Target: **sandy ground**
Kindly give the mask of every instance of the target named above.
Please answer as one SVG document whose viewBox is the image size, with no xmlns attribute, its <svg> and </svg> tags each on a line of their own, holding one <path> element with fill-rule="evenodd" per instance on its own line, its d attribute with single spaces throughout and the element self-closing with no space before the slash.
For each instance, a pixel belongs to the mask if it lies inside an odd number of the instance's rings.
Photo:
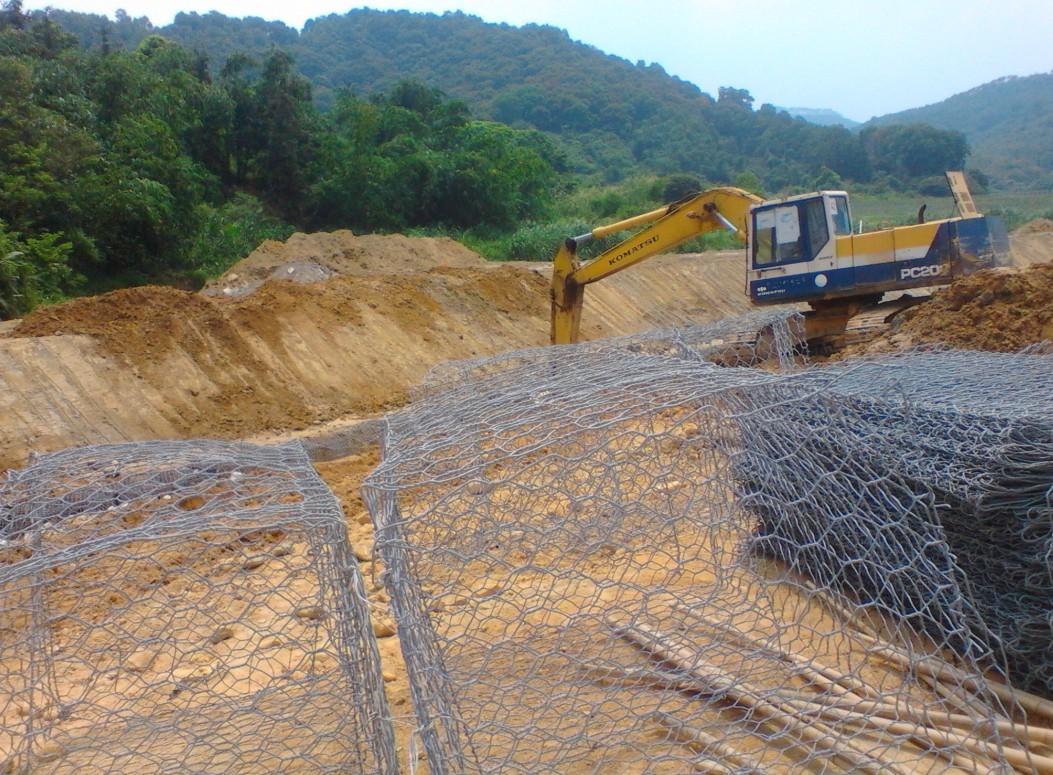
<svg viewBox="0 0 1053 775">
<path fill-rule="evenodd" d="M 573 775 L 601 772 L 681 773 L 695 752 L 651 719 L 656 712 L 686 717 L 695 725 L 724 730 L 725 743 L 762 762 L 769 773 L 797 771 L 803 757 L 814 756 L 813 771 L 829 766 L 828 756 L 784 738 L 765 739 L 779 729 L 751 730 L 748 714 L 637 680 L 583 680 L 578 660 L 584 656 L 608 665 L 649 670 L 659 666 L 608 631 L 605 621 L 634 613 L 667 633 L 689 633 L 688 644 L 724 674 L 739 676 L 764 692 L 791 686 L 807 694 L 807 689 L 784 665 L 730 642 L 699 615 L 708 611 L 751 639 L 840 670 L 938 715 L 943 707 L 935 695 L 891 665 L 871 657 L 839 617 L 797 588 L 776 582 L 786 571 L 762 562 L 749 568 L 732 563 L 744 535 L 716 525 L 697 533 L 666 536 L 682 549 L 677 557 L 643 542 L 591 555 L 583 565 L 572 556 L 532 556 L 533 573 L 475 562 L 450 571 L 449 583 L 427 601 L 455 680 L 485 676 L 484 684 L 457 687 L 467 722 L 493 713 L 507 727 L 534 727 L 573 740 L 574 731 L 606 741 L 604 745 L 539 745 L 525 739 L 514 754 L 502 730 L 476 735 L 480 755 L 537 766 L 563 759 L 557 771 Z M 55 655 L 51 689 L 61 704 L 0 704 L 0 723 L 16 728 L 31 714 L 53 734 L 37 743 L 35 773 L 94 773 L 111 766 L 127 772 L 159 772 L 162 762 L 180 760 L 190 767 L 248 773 L 315 771 L 316 762 L 337 761 L 347 689 L 337 682 L 333 653 L 301 601 L 314 599 L 318 586 L 306 571 L 309 548 L 299 539 L 275 532 L 230 542 L 218 535 L 153 554 L 138 546 L 136 563 L 118 555 L 71 574 L 65 571 L 49 589 L 47 604 L 56 621 L 49 644 Z M 415 726 L 405 666 L 373 550 L 373 529 L 359 490 L 379 459 L 374 449 L 315 466 L 345 509 L 350 539 L 364 575 L 403 772 L 428 772 Z M 912 772 L 938 771 L 948 763 L 903 739 L 841 732 L 873 754 L 902 763 Z M 10 609 L 0 615 L 0 643 L 19 631 Z M 296 691 L 262 696 L 260 688 L 289 676 Z M 545 658 L 528 671 L 521 662 L 523 643 Z M 560 693 L 558 702 L 530 704 L 530 692 Z M 0 661 L 10 670 L 19 660 L 18 653 L 0 648 Z M 569 639 L 545 640 L 574 621 Z M 490 500 L 499 508 L 518 508 L 496 492 Z M 12 740 L 0 740 L 0 764 Z M 314 698 L 305 710 L 299 698 L 309 691 Z M 676 481 L 660 497 L 677 497 Z M 127 581 L 109 586 L 99 580 L 119 577 Z M 736 567 L 717 581 L 715 570 Z"/>
<path fill-rule="evenodd" d="M 343 417 L 369 417 L 400 405 L 434 364 L 548 343 L 547 264 L 488 264 L 448 239 L 417 242 L 401 237 L 369 260 L 359 259 L 356 270 L 314 282 L 272 280 L 244 296 L 220 297 L 156 287 L 135 288 L 40 309 L 0 334 L 0 410 L 5 432 L 0 439 L 0 468 L 24 465 L 27 453 L 103 441 L 203 437 L 235 438 L 300 430 Z M 741 291 L 741 255 L 665 256 L 589 290 L 583 327 L 588 338 L 633 333 L 653 327 L 719 319 L 748 309 Z M 335 235 L 310 235 L 332 254 Z M 263 271 L 259 255 L 244 272 Z M 278 269 L 288 254 L 268 255 Z M 365 237 L 346 238 L 361 252 Z M 407 241 L 417 252 L 399 253 Z M 436 265 L 445 255 L 451 265 Z"/>
<path fill-rule="evenodd" d="M 292 260 L 282 245 L 266 246 L 209 294 L 192 294 L 165 288 L 131 289 L 44 309 L 0 332 L 0 468 L 24 463 L 27 453 L 101 441 L 196 436 L 283 438 L 327 422 L 339 427 L 399 405 L 433 364 L 547 341 L 547 266 L 527 264 L 477 265 L 471 256 L 438 240 L 416 246 L 404 265 L 355 253 L 368 245 L 347 235 L 297 242 L 327 274 L 321 282 L 269 280 L 245 295 L 222 291 L 265 279 Z M 716 319 L 743 311 L 741 255 L 736 254 L 662 257 L 589 290 L 583 328 L 589 337 L 628 333 L 656 326 Z M 905 322 L 897 346 L 918 342 L 917 326 L 927 338 L 980 347 L 1013 348 L 1050 336 L 1052 270 L 1046 265 L 1025 271 L 984 273 L 942 293 Z M 158 653 L 107 666 L 65 663 L 56 678 L 64 693 L 93 691 L 96 673 L 114 681 L 110 691 L 134 693 L 145 686 L 144 704 L 170 702 L 173 678 L 188 685 L 221 674 L 232 697 L 244 696 L 261 676 L 295 666 L 299 650 L 282 648 L 252 664 L 243 658 L 262 644 L 247 641 L 250 634 L 281 630 L 270 618 L 288 615 L 289 601 L 281 595 L 264 606 L 267 616 L 203 649 L 189 664 Z M 366 579 L 403 766 L 414 751 L 412 710 L 402 657 L 372 549 L 372 527 L 358 491 L 365 476 L 377 464 L 377 449 L 366 444 L 361 453 L 316 465 L 344 506 L 350 536 Z M 199 556 L 160 558 L 147 569 L 126 569 L 130 584 L 112 594 L 140 597 L 135 620 L 127 624 L 143 633 L 170 618 L 175 599 L 179 628 L 198 641 L 240 604 L 206 597 L 209 586 L 160 589 L 147 582 L 168 559 L 201 575 L 234 572 L 232 558 L 205 552 Z M 536 595 L 538 579 L 523 578 L 495 598 L 492 579 L 481 576 L 466 583 L 483 599 L 446 608 L 438 619 L 446 637 L 456 637 L 472 617 Z M 292 578 L 288 559 L 252 568 L 254 583 L 310 594 L 309 581 Z M 783 604 L 819 631 L 841 631 L 840 625 L 816 605 L 776 591 Z M 838 667 L 858 666 L 859 648 L 848 640 L 827 640 L 818 647 Z M 1047 232 L 1039 225 L 1029 235 L 1022 263 L 1039 265 Z M 652 554 L 627 558 L 639 588 L 657 571 Z M 668 733 L 638 725 L 642 746 L 673 751 Z M 642 694 L 640 713 L 666 707 L 668 693 Z M 51 750 L 55 766 L 91 772 L 86 763 Z M 595 590 L 559 590 L 566 606 L 582 603 Z M 585 758 L 567 773 L 591 772 L 598 762 L 622 768 L 601 757 Z M 8 704 L 3 707 L 4 723 L 17 723 L 28 710 Z M 293 729 L 273 729 L 290 749 L 303 742 Z M 248 771 L 274 770 L 275 760 L 262 753 Z M 592 569 L 593 575 L 620 572 L 625 563 Z M 871 677 L 871 681 L 903 680 L 897 671 Z M 40 708 L 42 722 L 55 722 L 55 709 Z M 85 615 L 82 600 L 67 601 L 72 611 Z M 758 624 L 742 618 L 734 626 L 754 631 Z M 305 548 L 292 545 L 285 556 L 296 558 Z M 222 722 L 205 716 L 202 730 Z"/>
</svg>

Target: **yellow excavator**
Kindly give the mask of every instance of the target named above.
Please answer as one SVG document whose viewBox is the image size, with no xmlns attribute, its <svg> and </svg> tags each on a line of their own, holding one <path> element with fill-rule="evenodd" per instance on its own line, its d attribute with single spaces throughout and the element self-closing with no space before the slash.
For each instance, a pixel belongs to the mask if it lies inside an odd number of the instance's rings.
<svg viewBox="0 0 1053 775">
<path fill-rule="evenodd" d="M 854 234 L 849 198 L 845 191 L 823 191 L 770 200 L 733 187 L 715 188 L 648 212 L 566 239 L 554 256 L 551 291 L 551 343 L 568 344 L 578 341 L 585 286 L 665 252 L 690 239 L 714 230 L 727 229 L 747 245 L 745 290 L 753 305 L 807 303 L 810 309 L 805 312 L 806 336 L 811 343 L 843 334 L 851 317 L 879 303 L 885 293 L 942 285 L 977 270 L 1005 264 L 1009 254 L 1007 233 L 1000 220 L 978 213 L 962 172 L 946 173 L 959 215 L 926 223 L 922 207 L 917 224 Z M 578 261 L 578 249 L 589 241 L 646 226 L 589 262 Z M 892 315 L 918 298 L 910 297 L 892 307 Z"/>
</svg>

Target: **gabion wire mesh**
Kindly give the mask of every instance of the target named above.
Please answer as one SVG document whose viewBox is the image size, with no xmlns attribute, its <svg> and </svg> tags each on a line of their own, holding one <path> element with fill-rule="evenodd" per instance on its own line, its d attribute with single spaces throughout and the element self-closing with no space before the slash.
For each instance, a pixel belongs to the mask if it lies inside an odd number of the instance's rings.
<svg viewBox="0 0 1053 775">
<path fill-rule="evenodd" d="M 336 500 L 311 467 L 300 444 L 270 446 L 199 441 L 134 443 L 76 449 L 44 456 L 0 484 L 0 773 L 395 773 L 393 740 L 363 583 L 348 544 L 344 518 Z"/>
<path fill-rule="evenodd" d="M 545 368 L 557 369 L 570 351 L 576 360 L 596 356 L 607 360 L 615 353 L 624 352 L 629 356 L 648 354 L 714 362 L 726 366 L 765 366 L 784 369 L 793 368 L 807 351 L 804 339 L 804 319 L 799 313 L 778 309 L 758 311 L 705 324 L 669 329 L 658 329 L 625 336 L 585 342 L 568 347 L 543 347 L 523 349 L 480 358 L 440 363 L 432 368 L 422 383 L 412 394 L 413 401 L 421 401 L 436 393 L 440 393 L 463 382 L 506 371 L 513 375 Z"/>
<path fill-rule="evenodd" d="M 809 458 L 821 462 L 825 456 L 840 454 L 866 458 L 851 468 L 854 478 L 864 465 L 895 479 L 896 486 L 922 491 L 930 498 L 936 515 L 927 518 L 926 528 L 941 530 L 940 564 L 960 570 L 979 618 L 971 634 L 961 633 L 960 650 L 976 649 L 972 636 L 1003 651 L 1014 684 L 1053 697 L 1053 580 L 1050 556 L 1053 549 L 1053 358 L 1049 356 L 947 351 L 905 354 L 872 363 L 802 374 L 815 391 L 836 395 L 847 423 L 832 434 L 808 435 Z M 858 548 L 873 545 L 858 529 L 883 525 L 882 506 L 873 498 L 854 506 L 854 517 L 836 541 L 814 544 L 816 520 L 787 519 L 787 494 L 816 487 L 797 462 L 803 457 L 798 451 L 792 465 L 781 464 L 765 477 L 745 476 L 756 485 L 747 496 L 754 507 L 767 511 L 766 500 L 779 510 L 778 525 L 767 538 L 771 550 L 807 563 L 806 553 L 822 547 L 844 560 L 858 556 Z M 802 445 L 801 434 L 825 409 L 818 404 L 806 411 L 775 406 L 749 420 L 748 436 L 763 439 L 766 458 L 770 448 L 796 449 Z M 931 611 L 920 623 L 931 629 L 949 603 L 931 585 L 931 573 L 914 566 L 912 586 Z M 855 579 L 855 593 L 875 602 L 894 590 L 877 579 Z M 830 501 L 833 487 L 845 484 L 832 472 L 823 482 L 823 500 Z M 914 609 L 902 601 L 888 600 L 889 609 L 908 615 Z M 784 535 L 794 525 L 804 525 L 806 534 Z M 829 558 L 812 568 L 814 575 L 831 566 Z M 902 594 L 907 585 L 898 583 L 894 593 Z M 945 621 L 936 632 L 949 632 Z"/>
<path fill-rule="evenodd" d="M 1053 704 L 1004 684 L 1011 643 L 980 587 L 989 583 L 982 560 L 959 555 L 987 538 L 969 533 L 970 514 L 951 515 L 946 495 L 1040 518 L 1030 505 L 1048 483 L 1031 461 L 1045 453 L 1021 427 L 1036 420 L 1025 399 L 1048 391 L 1050 359 L 1004 355 L 994 372 L 983 354 L 917 353 L 856 369 L 846 366 L 781 373 L 748 366 L 748 346 L 736 345 L 735 367 L 722 366 L 721 345 L 682 348 L 676 337 L 655 337 L 642 349 L 620 342 L 528 352 L 470 364 L 432 383 L 419 404 L 388 418 L 383 463 L 365 484 L 415 703 L 429 773 L 938 772 L 1048 771 L 1053 764 Z M 957 456 L 967 450 L 990 464 L 991 483 L 1008 469 L 1031 484 L 1032 497 L 1006 509 L 1003 485 L 987 487 Z M 1015 446 L 1016 464 L 1004 465 L 990 433 Z M 981 395 L 958 396 L 955 390 L 988 390 L 1002 385 L 994 410 Z M 970 411 L 985 416 L 997 430 L 976 430 Z M 781 357 L 792 361 L 793 336 Z M 956 371 L 973 383 L 956 387 Z"/>
</svg>

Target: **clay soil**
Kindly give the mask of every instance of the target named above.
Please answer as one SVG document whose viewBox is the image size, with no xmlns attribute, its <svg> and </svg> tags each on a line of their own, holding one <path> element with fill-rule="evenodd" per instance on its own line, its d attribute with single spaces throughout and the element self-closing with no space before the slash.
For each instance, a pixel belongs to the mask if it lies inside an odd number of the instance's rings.
<svg viewBox="0 0 1053 775">
<path fill-rule="evenodd" d="M 267 243 L 231 271 L 255 285 L 244 294 L 197 294 L 166 287 L 134 288 L 41 308 L 0 332 L 0 415 L 5 417 L 5 434 L 0 439 L 0 467 L 23 465 L 27 453 L 103 441 L 202 436 L 226 438 L 300 430 L 341 417 L 374 415 L 404 403 L 409 392 L 438 363 L 546 344 L 548 337 L 548 266 L 543 264 L 493 264 L 448 239 L 361 237 L 341 232 L 295 236 L 286 243 Z M 673 256 L 656 259 L 633 273 L 620 274 L 587 295 L 583 331 L 587 338 L 625 334 L 659 326 L 719 319 L 748 309 L 741 292 L 741 255 Z M 325 265 L 324 279 L 305 283 L 301 267 Z"/>
<path fill-rule="evenodd" d="M 871 340 L 851 345 L 836 355 L 842 359 L 871 354 L 892 352 L 918 346 L 939 345 L 965 349 L 1005 352 L 1012 352 L 1053 341 L 1053 264 L 1041 263 L 1024 269 L 1002 268 L 982 271 L 936 291 L 930 300 L 898 315 L 887 332 Z"/>
<path fill-rule="evenodd" d="M 164 436 L 242 437 L 263 431 L 293 431 L 344 415 L 369 416 L 399 405 L 431 365 L 447 360 L 542 344 L 547 338 L 547 276 L 535 266 L 486 264 L 453 242 L 357 237 L 348 234 L 298 235 L 286 243 L 266 244 L 213 286 L 213 296 L 156 287 L 130 289 L 37 310 L 0 339 L 0 379 L 13 420 L 0 453 L 0 466 L 22 464 L 26 452 L 99 441 Z M 897 331 L 878 345 L 890 348 L 928 342 L 1009 351 L 1053 337 L 1053 267 L 1037 265 L 1029 269 L 984 272 L 952 285 L 902 320 Z M 592 310 L 610 312 L 585 319 L 589 336 L 625 333 L 675 321 L 660 317 L 669 297 L 679 297 L 684 319 L 707 320 L 743 311 L 739 259 L 704 263 L 669 256 L 622 275 L 591 297 Z M 374 558 L 372 524 L 359 495 L 362 481 L 379 459 L 372 447 L 363 453 L 316 466 L 343 504 L 350 536 L 365 576 L 385 670 L 385 686 L 397 725 L 401 761 L 406 768 L 413 717 L 398 639 L 390 631 L 389 599 L 379 583 L 381 568 Z M 815 602 L 786 590 L 773 592 L 802 625 L 791 633 L 795 648 L 822 656 L 847 671 L 864 659 L 859 644 L 843 633 L 817 640 L 816 633 L 842 632 L 843 624 Z M 468 617 L 499 613 L 500 606 L 533 599 L 537 578 L 501 579 L 502 595 L 492 577 L 468 575 L 461 582 L 478 596 L 446 611 L 442 619 L 452 637 Z M 634 568 L 629 587 L 647 588 L 648 574 L 659 572 L 653 550 L 636 556 L 614 555 L 609 568 L 596 563 L 589 575 L 625 579 L 625 567 Z M 324 267 L 328 279 L 310 284 L 273 278 L 293 260 Z M 163 660 L 138 666 L 122 687 L 157 678 L 166 668 Z M 218 558 L 208 554 L 179 559 L 202 578 L 214 574 Z M 875 684 L 903 678 L 886 664 L 865 676 Z M 762 638 L 777 635 L 757 622 L 743 620 L 732 623 Z M 642 694 L 636 686 L 633 695 L 649 711 L 663 708 L 661 696 Z M 279 579 L 280 563 L 254 569 L 261 583 Z M 668 735 L 656 727 L 642 746 L 671 747 Z M 577 593 L 565 589 L 562 614 L 572 615 Z M 199 666 L 210 676 L 223 657 L 212 655 Z M 144 594 L 135 577 L 122 594 Z M 247 294 L 223 294 L 223 289 L 251 286 Z M 1045 240 L 1041 224 L 1025 237 Z M 74 672 L 67 676 L 72 687 L 86 675 Z M 926 754 L 920 770 L 939 764 Z M 587 760 L 572 773 L 593 771 Z M 732 552 L 733 546 L 714 546 L 714 551 Z M 165 609 L 158 596 L 158 620 Z M 931 700 L 915 685 L 920 700 Z"/>
</svg>

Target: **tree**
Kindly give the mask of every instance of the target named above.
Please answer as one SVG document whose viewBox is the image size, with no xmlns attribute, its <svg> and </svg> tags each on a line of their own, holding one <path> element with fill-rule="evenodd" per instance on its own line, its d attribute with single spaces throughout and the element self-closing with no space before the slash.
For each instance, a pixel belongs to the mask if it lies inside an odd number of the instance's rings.
<svg viewBox="0 0 1053 775">
<path fill-rule="evenodd" d="M 662 195 L 663 202 L 674 202 L 702 191 L 702 183 L 697 177 L 688 175 L 672 175 L 665 179 Z"/>
<path fill-rule="evenodd" d="M 860 138 L 875 169 L 901 178 L 917 179 L 941 174 L 947 170 L 963 168 L 969 149 L 965 137 L 961 132 L 937 129 L 927 125 L 915 124 L 868 127 L 861 132 Z"/>
<path fill-rule="evenodd" d="M 752 106 L 755 100 L 748 90 L 729 87 L 720 87 L 718 91 L 718 106 L 733 106 L 752 110 Z"/>
<path fill-rule="evenodd" d="M 7 28 L 18 30 L 23 30 L 26 26 L 29 18 L 24 14 L 22 0 L 6 0 L 0 8 L 0 30 Z"/>
<path fill-rule="evenodd" d="M 310 84 L 294 70 L 292 56 L 277 48 L 265 58 L 259 82 L 255 90 L 256 112 L 259 121 L 261 146 L 255 160 L 255 174 L 267 201 L 294 221 L 302 215 L 302 203 L 308 185 L 307 172 L 313 153 L 312 131 L 315 121 Z"/>
<path fill-rule="evenodd" d="M 76 279 L 68 264 L 68 259 L 72 246 L 56 234 L 45 234 L 23 240 L 20 234 L 7 231 L 4 221 L 0 221 L 0 320 L 19 317 L 31 311 L 40 302 L 57 300 L 74 288 Z"/>
</svg>

